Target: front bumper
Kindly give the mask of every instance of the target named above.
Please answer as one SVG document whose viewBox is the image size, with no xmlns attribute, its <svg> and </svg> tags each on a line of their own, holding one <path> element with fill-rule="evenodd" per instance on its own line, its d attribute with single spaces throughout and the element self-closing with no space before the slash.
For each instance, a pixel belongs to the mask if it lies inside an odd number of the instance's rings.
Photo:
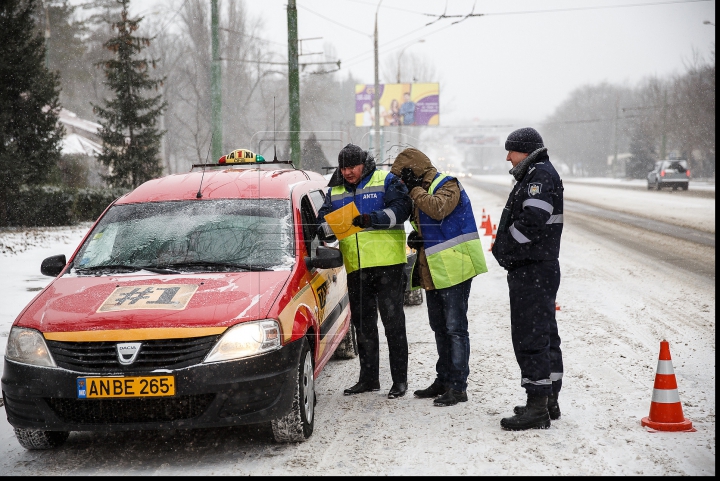
<svg viewBox="0 0 720 481">
<path fill-rule="evenodd" d="M 101 374 L 81 373 L 65 369 L 36 367 L 5 360 L 2 381 L 2 390 L 8 422 L 14 427 L 52 431 L 105 431 L 212 427 L 260 423 L 283 417 L 291 409 L 302 342 L 298 341 L 287 344 L 276 351 L 248 359 L 197 365 L 181 369 L 158 372 L 133 372 L 131 376 L 170 374 L 175 376 L 176 396 L 156 398 L 77 399 L 76 382 L 77 377 L 103 376 Z"/>
</svg>

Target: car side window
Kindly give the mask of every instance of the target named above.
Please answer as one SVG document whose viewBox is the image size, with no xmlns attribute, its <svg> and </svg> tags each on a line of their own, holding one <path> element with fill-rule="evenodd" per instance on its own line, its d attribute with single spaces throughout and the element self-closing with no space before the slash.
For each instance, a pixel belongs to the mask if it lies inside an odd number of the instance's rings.
<svg viewBox="0 0 720 481">
<path fill-rule="evenodd" d="M 325 200 L 325 193 L 321 190 L 317 190 L 309 193 L 309 196 L 313 206 L 315 214 L 317 215 Z"/>
<path fill-rule="evenodd" d="M 315 250 L 319 243 L 316 233 L 316 223 L 317 225 L 316 211 L 309 195 L 304 195 L 301 200 L 301 208 L 302 230 L 306 248 L 309 256 L 312 257 L 315 255 Z"/>
</svg>

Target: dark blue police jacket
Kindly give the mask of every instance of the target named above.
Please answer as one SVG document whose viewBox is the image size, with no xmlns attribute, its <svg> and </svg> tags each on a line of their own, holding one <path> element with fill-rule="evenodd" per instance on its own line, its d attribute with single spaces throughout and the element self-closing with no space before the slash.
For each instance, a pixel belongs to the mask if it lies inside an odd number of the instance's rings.
<svg viewBox="0 0 720 481">
<path fill-rule="evenodd" d="M 492 252 L 499 264 L 508 271 L 537 261 L 558 259 L 563 225 L 563 185 L 561 179 L 544 150 L 536 154 L 535 162 L 530 165 L 522 179 L 515 184 L 504 209 L 498 228 Z"/>
</svg>

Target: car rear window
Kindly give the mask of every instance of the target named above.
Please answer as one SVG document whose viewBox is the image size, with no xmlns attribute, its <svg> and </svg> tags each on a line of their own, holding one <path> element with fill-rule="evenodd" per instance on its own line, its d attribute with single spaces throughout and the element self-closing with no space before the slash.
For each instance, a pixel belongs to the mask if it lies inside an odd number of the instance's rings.
<svg viewBox="0 0 720 481">
<path fill-rule="evenodd" d="M 681 173 L 684 173 L 686 169 L 686 162 L 684 161 L 670 161 L 664 163 L 663 168 L 666 170 L 674 170 Z"/>
<path fill-rule="evenodd" d="M 223 199 L 202 201 L 182 201 L 115 205 L 105 214 L 81 248 L 74 263 L 74 267 L 84 269 L 112 266 L 163 267 L 183 266 L 190 270 L 203 270 L 203 264 L 245 265 L 274 269 L 291 267 L 294 261 L 293 232 L 289 200 L 273 199 Z"/>
</svg>

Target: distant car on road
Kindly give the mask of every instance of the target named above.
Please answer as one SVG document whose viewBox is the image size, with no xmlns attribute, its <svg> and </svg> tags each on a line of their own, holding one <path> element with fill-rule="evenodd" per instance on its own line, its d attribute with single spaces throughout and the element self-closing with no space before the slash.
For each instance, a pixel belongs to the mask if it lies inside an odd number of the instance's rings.
<svg viewBox="0 0 720 481">
<path fill-rule="evenodd" d="M 680 188 L 684 190 L 688 190 L 690 177 L 690 171 L 688 168 L 686 160 L 662 160 L 656 162 L 654 169 L 649 172 L 647 176 L 647 185 L 648 191 L 654 187 L 658 191 L 665 187 L 670 187 L 674 190 Z"/>
</svg>

